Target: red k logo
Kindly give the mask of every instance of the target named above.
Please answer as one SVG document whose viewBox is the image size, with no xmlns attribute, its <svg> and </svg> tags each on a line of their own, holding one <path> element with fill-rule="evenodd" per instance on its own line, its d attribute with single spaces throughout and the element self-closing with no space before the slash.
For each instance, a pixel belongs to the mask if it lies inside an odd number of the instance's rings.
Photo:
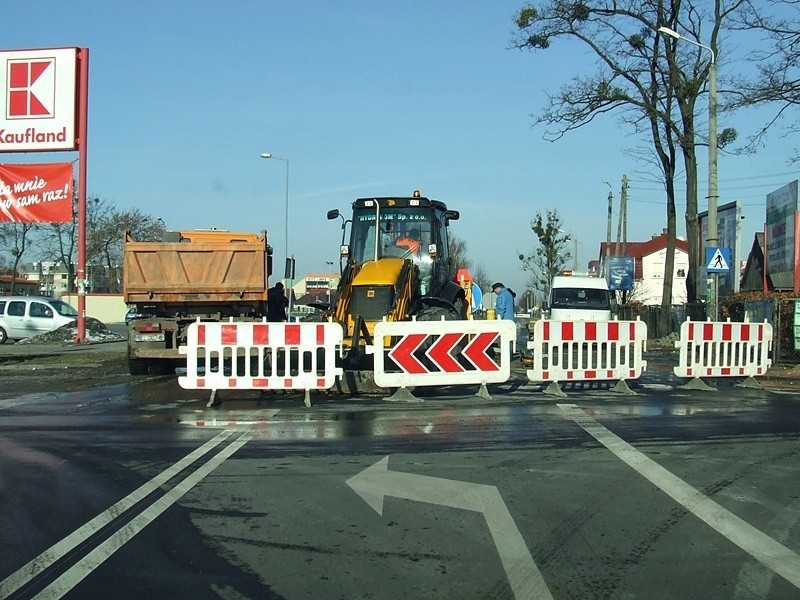
<svg viewBox="0 0 800 600">
<path fill-rule="evenodd" d="M 15 60 L 8 61 L 7 112 L 7 119 L 24 118 L 50 118 L 54 117 L 55 91 L 55 58 L 39 58 L 41 59 Z"/>
</svg>

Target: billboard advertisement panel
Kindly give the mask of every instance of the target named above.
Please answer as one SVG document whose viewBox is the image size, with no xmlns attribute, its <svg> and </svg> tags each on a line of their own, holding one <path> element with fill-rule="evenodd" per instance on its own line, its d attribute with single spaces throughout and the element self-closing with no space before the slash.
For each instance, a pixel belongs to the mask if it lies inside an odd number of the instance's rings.
<svg viewBox="0 0 800 600">
<path fill-rule="evenodd" d="M 76 117 L 78 48 L 54 48 L 46 49 L 0 51 L 0 152 L 12 152 L 74 150 L 76 146 Z"/>
<path fill-rule="evenodd" d="M 0 223 L 9 222 L 35 222 L 44 223 L 69 222 L 73 220 L 73 176 L 72 163 L 47 163 L 43 164 L 0 164 Z"/>
<path fill-rule="evenodd" d="M 795 180 L 767 195 L 766 200 L 766 225 L 767 245 L 766 254 L 767 270 L 776 289 L 792 289 L 794 285 L 795 213 L 798 209 L 798 180 Z"/>
<path fill-rule="evenodd" d="M 609 258 L 609 289 L 616 291 L 631 291 L 634 286 L 634 268 L 635 266 L 633 257 L 614 256 Z"/>
<path fill-rule="evenodd" d="M 718 207 L 717 212 L 718 248 L 728 248 L 730 252 L 730 263 L 728 272 L 718 274 L 718 296 L 722 298 L 739 291 L 740 281 L 740 267 L 742 259 L 741 220 L 741 207 L 739 201 L 733 201 Z M 700 260 L 704 262 L 700 266 L 700 273 L 706 274 L 706 258 L 708 246 L 708 211 L 698 214 L 700 234 Z M 707 277 L 701 277 L 701 284 L 698 293 L 704 297 L 707 293 Z"/>
</svg>

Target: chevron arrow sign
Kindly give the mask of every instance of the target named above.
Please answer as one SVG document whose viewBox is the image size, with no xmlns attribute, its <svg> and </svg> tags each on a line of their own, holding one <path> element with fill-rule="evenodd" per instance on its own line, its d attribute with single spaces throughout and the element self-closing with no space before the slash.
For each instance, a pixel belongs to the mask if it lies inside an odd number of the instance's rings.
<svg viewBox="0 0 800 600">
<path fill-rule="evenodd" d="M 437 385 L 496 383 L 506 381 L 510 375 L 510 361 L 516 342 L 516 324 L 511 320 L 473 321 L 412 321 L 403 322 L 383 322 L 376 325 L 374 338 L 375 344 L 367 349 L 375 358 L 375 382 L 382 387 L 403 387 Z"/>
</svg>

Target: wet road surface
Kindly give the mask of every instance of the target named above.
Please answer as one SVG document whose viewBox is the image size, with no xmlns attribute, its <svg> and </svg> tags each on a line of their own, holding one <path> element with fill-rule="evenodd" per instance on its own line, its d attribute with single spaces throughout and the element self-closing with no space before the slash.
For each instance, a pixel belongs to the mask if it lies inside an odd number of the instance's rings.
<svg viewBox="0 0 800 600">
<path fill-rule="evenodd" d="M 240 400 L 223 393 L 221 406 L 206 408 L 207 394 L 179 389 L 173 377 L 131 378 L 97 357 L 80 366 L 92 376 L 47 369 L 51 389 L 0 388 L 0 419 L 1 597 L 230 598 L 787 598 L 800 596 L 800 477 L 800 402 L 792 390 L 738 388 L 723 380 L 715 393 L 685 390 L 667 373 L 647 372 L 631 397 L 610 392 L 607 385 L 565 386 L 566 397 L 551 397 L 524 380 L 491 387 L 492 400 L 478 399 L 470 387 L 416 392 L 422 403 L 389 403 L 379 399 L 315 394 L 313 408 L 303 407 L 303 394 L 244 394 Z M 3 381 L 24 381 L 24 373 L 4 370 Z M 68 381 L 63 391 L 54 391 L 51 381 Z"/>
</svg>

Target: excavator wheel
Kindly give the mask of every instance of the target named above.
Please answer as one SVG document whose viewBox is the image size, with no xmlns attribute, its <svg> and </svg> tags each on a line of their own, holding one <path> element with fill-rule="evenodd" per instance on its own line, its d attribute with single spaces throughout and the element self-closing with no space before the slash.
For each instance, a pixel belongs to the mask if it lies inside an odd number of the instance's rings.
<svg viewBox="0 0 800 600">
<path fill-rule="evenodd" d="M 455 320 L 461 320 L 462 318 L 455 309 L 447 308 L 439 306 L 430 305 L 425 307 L 417 313 L 416 317 L 417 321 L 440 321 L 443 319 L 448 321 Z"/>
</svg>

